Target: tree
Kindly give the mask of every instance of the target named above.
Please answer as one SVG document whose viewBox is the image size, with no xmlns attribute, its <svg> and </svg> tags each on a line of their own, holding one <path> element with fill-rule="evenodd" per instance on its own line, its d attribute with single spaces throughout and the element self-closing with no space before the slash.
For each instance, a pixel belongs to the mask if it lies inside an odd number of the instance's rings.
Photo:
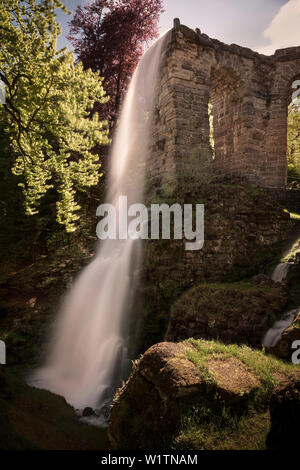
<svg viewBox="0 0 300 470">
<path fill-rule="evenodd" d="M 70 23 L 70 33 L 69 38 L 73 45 L 78 58 L 83 64 L 85 69 L 90 68 L 104 77 L 104 88 L 111 97 L 104 112 L 111 125 L 115 122 L 122 99 L 135 69 L 144 51 L 145 46 L 150 44 L 158 35 L 158 25 L 159 15 L 163 11 L 162 0 L 97 0 L 90 5 L 83 7 L 78 7 L 73 19 Z"/>
<path fill-rule="evenodd" d="M 55 20 L 55 9 L 60 8 L 67 11 L 59 0 L 0 0 L 0 79 L 4 82 L 6 89 L 6 103 L 0 106 L 0 126 L 9 137 L 14 157 L 12 172 L 23 179 L 19 185 L 23 190 L 25 210 L 27 214 L 37 214 L 41 198 L 50 190 L 57 192 L 57 221 L 65 226 L 67 231 L 74 231 L 76 227 L 75 222 L 79 217 L 78 212 L 80 207 L 76 200 L 77 191 L 82 191 L 98 182 L 100 175 L 99 155 L 92 151 L 96 144 L 109 144 L 107 123 L 100 121 L 97 114 L 90 115 L 95 101 L 101 104 L 106 103 L 108 99 L 105 94 L 99 74 L 83 68 L 81 63 L 75 65 L 73 55 L 64 50 L 57 52 L 55 43 L 61 30 Z"/>
</svg>

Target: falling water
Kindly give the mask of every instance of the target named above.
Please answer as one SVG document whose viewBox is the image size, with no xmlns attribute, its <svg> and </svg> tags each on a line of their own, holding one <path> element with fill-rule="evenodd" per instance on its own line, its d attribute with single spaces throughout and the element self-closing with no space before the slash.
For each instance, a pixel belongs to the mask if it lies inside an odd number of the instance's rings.
<svg viewBox="0 0 300 470">
<path fill-rule="evenodd" d="M 99 410 L 110 401 L 115 390 L 128 375 L 130 364 L 128 353 L 128 316 L 133 305 L 141 258 L 141 240 L 105 240 L 101 242 L 94 260 L 79 276 L 67 297 L 58 318 L 45 365 L 34 373 L 29 383 L 39 388 L 47 389 L 62 396 L 79 411 L 88 406 Z M 145 54 L 138 66 L 131 83 L 124 103 L 111 154 L 111 166 L 107 201 L 114 205 L 118 214 L 118 197 L 126 194 L 129 204 L 143 202 L 144 174 L 151 129 L 151 119 L 163 44 L 166 35 L 156 42 Z"/>
<path fill-rule="evenodd" d="M 298 311 L 299 310 L 295 309 L 285 313 L 267 332 L 264 337 L 262 342 L 263 346 L 268 347 L 275 347 L 280 340 L 283 333 L 292 323 Z M 271 277 L 274 282 L 282 282 L 287 276 L 290 265 L 289 263 L 279 263 L 274 270 Z"/>
<path fill-rule="evenodd" d="M 271 277 L 274 282 L 282 282 L 286 277 L 287 276 L 290 265 L 289 263 L 279 263 L 274 270 Z"/>
<path fill-rule="evenodd" d="M 284 314 L 280 320 L 276 321 L 274 325 L 268 330 L 263 340 L 263 346 L 268 347 L 275 347 L 278 342 L 279 342 L 284 331 L 290 326 L 298 312 L 298 309 L 294 309 Z"/>
</svg>

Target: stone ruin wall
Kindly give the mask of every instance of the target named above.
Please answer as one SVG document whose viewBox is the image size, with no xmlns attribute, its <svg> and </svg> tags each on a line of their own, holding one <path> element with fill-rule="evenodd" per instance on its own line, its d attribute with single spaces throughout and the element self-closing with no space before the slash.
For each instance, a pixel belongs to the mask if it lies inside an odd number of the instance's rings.
<svg viewBox="0 0 300 470">
<path fill-rule="evenodd" d="M 174 20 L 174 27 L 168 34 L 162 59 L 161 76 L 155 108 L 152 153 L 148 170 L 148 181 L 151 187 L 161 188 L 166 195 L 172 194 L 176 184 L 188 184 L 189 176 L 198 179 L 205 178 L 205 166 L 209 160 L 214 175 L 240 177 L 257 186 L 273 188 L 284 188 L 286 183 L 287 167 L 286 157 L 287 135 L 287 109 L 291 99 L 293 81 L 300 78 L 300 46 L 279 50 L 272 56 L 265 56 L 246 48 L 235 45 L 227 45 L 204 34 L 198 30 L 194 31 L 180 24 L 179 20 Z M 210 102 L 213 106 L 215 156 L 213 160 L 210 144 L 208 106 Z"/>
</svg>

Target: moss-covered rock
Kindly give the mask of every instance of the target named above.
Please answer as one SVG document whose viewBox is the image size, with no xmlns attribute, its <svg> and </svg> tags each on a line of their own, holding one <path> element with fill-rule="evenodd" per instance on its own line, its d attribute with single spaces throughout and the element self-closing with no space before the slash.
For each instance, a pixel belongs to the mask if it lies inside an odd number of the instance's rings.
<svg viewBox="0 0 300 470">
<path fill-rule="evenodd" d="M 227 343 L 247 344 L 253 346 L 260 346 L 264 335 L 274 321 L 284 310 L 287 299 L 287 294 L 284 287 L 275 283 L 265 276 L 254 277 L 251 282 L 244 282 L 224 284 L 202 284 L 191 289 L 184 293 L 172 307 L 166 340 L 177 341 L 189 338 L 219 339 Z"/>
<path fill-rule="evenodd" d="M 227 346 L 219 342 L 190 340 L 183 343 L 162 343 L 152 346 L 135 364 L 129 380 L 116 394 L 110 416 L 109 435 L 110 443 L 114 449 L 164 449 L 170 447 L 181 449 L 201 449 L 210 448 L 223 449 L 225 434 L 227 441 L 226 447 L 230 448 L 230 436 L 234 435 L 234 439 L 241 439 L 250 421 L 260 420 L 267 411 L 271 394 L 280 381 L 286 378 L 293 367 L 261 352 L 234 345 Z M 261 445 L 262 436 L 266 437 L 270 420 L 264 419 L 265 423 L 252 446 Z M 190 436 L 190 440 L 183 440 L 182 435 Z"/>
</svg>

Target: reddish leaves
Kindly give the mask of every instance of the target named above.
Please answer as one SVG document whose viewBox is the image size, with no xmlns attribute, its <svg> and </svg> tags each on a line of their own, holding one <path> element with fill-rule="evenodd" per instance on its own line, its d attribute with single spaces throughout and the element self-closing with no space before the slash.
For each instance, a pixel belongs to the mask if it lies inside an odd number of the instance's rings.
<svg viewBox="0 0 300 470">
<path fill-rule="evenodd" d="M 158 22 L 160 14 L 163 10 L 162 5 L 162 0 L 95 0 L 93 4 L 83 7 L 78 7 L 72 21 L 69 36 L 79 60 L 83 62 L 84 68 L 90 68 L 94 71 L 98 71 L 100 75 L 104 77 L 104 88 L 111 98 L 105 107 L 98 110 L 103 118 L 108 119 L 112 127 L 115 120 L 125 91 L 146 45 L 150 44 L 158 35 Z"/>
</svg>

